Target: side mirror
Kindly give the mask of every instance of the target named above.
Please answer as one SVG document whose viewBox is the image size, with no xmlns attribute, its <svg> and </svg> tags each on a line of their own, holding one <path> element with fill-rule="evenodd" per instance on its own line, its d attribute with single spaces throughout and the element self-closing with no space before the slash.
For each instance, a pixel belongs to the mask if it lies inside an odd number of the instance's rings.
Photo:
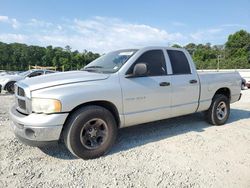
<svg viewBox="0 0 250 188">
<path fill-rule="evenodd" d="M 143 76 L 147 74 L 147 72 L 148 72 L 146 63 L 137 63 L 134 67 L 133 72 L 133 76 Z"/>
</svg>

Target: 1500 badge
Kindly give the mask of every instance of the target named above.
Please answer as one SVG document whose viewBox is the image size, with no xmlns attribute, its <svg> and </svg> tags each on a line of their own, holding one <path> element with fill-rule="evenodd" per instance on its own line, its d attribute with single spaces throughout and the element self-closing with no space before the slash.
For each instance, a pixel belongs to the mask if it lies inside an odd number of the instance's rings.
<svg viewBox="0 0 250 188">
<path fill-rule="evenodd" d="M 146 98 L 146 96 L 139 96 L 137 97 L 127 98 L 124 100 L 129 101 L 141 100 L 145 100 Z"/>
</svg>

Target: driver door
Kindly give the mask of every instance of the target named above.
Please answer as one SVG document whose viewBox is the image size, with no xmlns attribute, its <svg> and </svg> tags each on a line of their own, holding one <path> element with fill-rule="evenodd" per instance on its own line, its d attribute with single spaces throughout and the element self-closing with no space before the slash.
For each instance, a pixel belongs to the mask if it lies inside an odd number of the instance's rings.
<svg viewBox="0 0 250 188">
<path fill-rule="evenodd" d="M 135 64 L 140 63 L 146 63 L 148 71 L 147 75 L 140 77 L 127 77 L 121 76 L 120 80 L 122 89 L 125 124 L 127 126 L 158 120 L 163 119 L 170 117 L 171 95 L 171 77 L 167 75 L 165 56 L 163 50 L 159 49 L 145 51 L 135 62 L 130 68 L 126 74 L 132 74 Z"/>
</svg>

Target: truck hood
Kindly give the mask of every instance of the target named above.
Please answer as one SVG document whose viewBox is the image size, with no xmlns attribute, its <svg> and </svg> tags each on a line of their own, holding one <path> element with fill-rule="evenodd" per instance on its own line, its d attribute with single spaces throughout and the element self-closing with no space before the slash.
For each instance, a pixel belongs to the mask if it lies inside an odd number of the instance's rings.
<svg viewBox="0 0 250 188">
<path fill-rule="evenodd" d="M 45 88 L 61 85 L 65 84 L 69 84 L 83 82 L 91 81 L 102 80 L 107 79 L 109 76 L 109 74 L 102 74 L 84 71 L 70 71 L 66 72 L 60 73 L 55 73 L 47 75 L 40 76 L 26 79 L 21 81 L 23 85 L 24 84 L 27 85 L 31 91 L 40 89 Z"/>
</svg>

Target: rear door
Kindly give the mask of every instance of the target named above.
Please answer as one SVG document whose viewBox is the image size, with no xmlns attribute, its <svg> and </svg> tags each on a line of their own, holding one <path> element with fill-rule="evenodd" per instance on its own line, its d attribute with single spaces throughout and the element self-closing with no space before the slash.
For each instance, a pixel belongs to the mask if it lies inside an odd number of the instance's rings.
<svg viewBox="0 0 250 188">
<path fill-rule="evenodd" d="M 188 54 L 186 54 L 181 50 L 177 50 L 169 49 L 167 50 L 168 58 L 169 58 L 172 69 L 171 81 L 172 87 L 172 93 L 171 116 L 176 116 L 183 115 L 195 112 L 197 110 L 199 97 L 199 81 L 197 73 L 195 69 L 190 62 L 187 57 Z"/>
</svg>

